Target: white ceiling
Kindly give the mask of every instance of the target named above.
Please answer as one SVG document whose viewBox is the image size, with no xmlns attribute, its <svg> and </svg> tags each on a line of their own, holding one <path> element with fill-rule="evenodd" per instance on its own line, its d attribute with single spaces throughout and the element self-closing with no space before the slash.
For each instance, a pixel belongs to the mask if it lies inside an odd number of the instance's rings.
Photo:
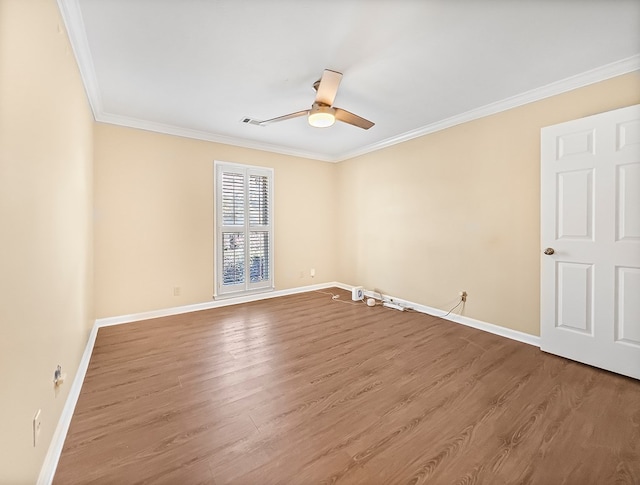
<svg viewBox="0 0 640 485">
<path fill-rule="evenodd" d="M 640 68 L 640 1 L 631 0 L 235 0 L 58 0 L 78 61 L 96 119 L 100 121 L 330 161 L 341 160 L 446 127 Z M 315 96 L 312 86 L 326 68 L 344 73 L 334 104 L 377 123 L 367 131 L 339 122 L 331 128 L 311 128 L 304 117 L 262 127 L 240 123 L 245 116 L 262 120 L 310 108 Z"/>
</svg>

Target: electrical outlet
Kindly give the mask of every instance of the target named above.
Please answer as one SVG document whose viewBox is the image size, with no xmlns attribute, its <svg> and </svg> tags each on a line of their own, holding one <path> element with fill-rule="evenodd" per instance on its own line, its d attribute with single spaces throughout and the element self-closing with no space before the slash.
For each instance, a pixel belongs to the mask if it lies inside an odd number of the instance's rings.
<svg viewBox="0 0 640 485">
<path fill-rule="evenodd" d="M 36 447 L 38 440 L 41 428 L 41 410 L 39 409 L 36 413 L 33 419 L 33 446 Z"/>
<path fill-rule="evenodd" d="M 310 274 L 311 278 L 314 278 L 315 276 L 315 268 L 311 268 L 310 270 Z"/>
<path fill-rule="evenodd" d="M 352 290 L 352 300 L 355 301 L 359 301 L 364 299 L 364 288 L 360 286 L 361 287 L 354 287 Z"/>
<path fill-rule="evenodd" d="M 462 302 L 466 302 L 467 296 L 467 292 L 463 290 L 459 294 L 460 297 Z"/>
<path fill-rule="evenodd" d="M 57 387 L 61 386 L 63 384 L 67 374 L 63 374 L 62 369 L 60 365 L 59 364 L 54 372 L 54 376 L 53 383 L 54 381 L 54 386 Z"/>
<path fill-rule="evenodd" d="M 179 286 L 174 286 L 173 289 L 173 296 L 180 296 L 181 294 L 181 287 Z"/>
</svg>

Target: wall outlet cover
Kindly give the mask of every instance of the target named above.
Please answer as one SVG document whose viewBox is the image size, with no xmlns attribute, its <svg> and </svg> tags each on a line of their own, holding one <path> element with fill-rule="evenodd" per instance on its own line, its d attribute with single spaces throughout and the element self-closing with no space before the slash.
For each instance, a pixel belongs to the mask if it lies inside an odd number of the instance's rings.
<svg viewBox="0 0 640 485">
<path fill-rule="evenodd" d="M 33 446 L 36 447 L 37 445 L 41 427 L 41 411 L 42 410 L 38 409 L 34 416 L 33 421 Z"/>
</svg>

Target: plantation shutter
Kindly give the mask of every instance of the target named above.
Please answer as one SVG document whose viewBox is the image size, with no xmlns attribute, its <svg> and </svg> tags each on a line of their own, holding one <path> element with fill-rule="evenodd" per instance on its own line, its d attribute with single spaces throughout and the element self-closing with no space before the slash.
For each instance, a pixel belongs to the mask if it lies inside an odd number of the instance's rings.
<svg viewBox="0 0 640 485">
<path fill-rule="evenodd" d="M 269 180 L 267 176 L 261 175 L 249 174 L 249 228 L 250 234 L 249 238 L 250 280 L 251 283 L 258 283 L 270 279 L 270 239 L 269 234 L 270 230 L 269 203 Z"/>
<path fill-rule="evenodd" d="M 272 203 L 272 170 L 231 164 L 216 163 L 217 192 L 216 197 L 216 221 L 217 225 L 216 236 L 216 295 L 221 295 L 245 292 L 273 287 L 272 268 Z"/>
<path fill-rule="evenodd" d="M 222 233 L 223 265 L 223 271 L 222 284 L 227 287 L 244 284 L 245 263 L 244 210 L 245 202 L 244 175 L 240 173 L 222 172 L 222 222 L 225 229 Z"/>
</svg>

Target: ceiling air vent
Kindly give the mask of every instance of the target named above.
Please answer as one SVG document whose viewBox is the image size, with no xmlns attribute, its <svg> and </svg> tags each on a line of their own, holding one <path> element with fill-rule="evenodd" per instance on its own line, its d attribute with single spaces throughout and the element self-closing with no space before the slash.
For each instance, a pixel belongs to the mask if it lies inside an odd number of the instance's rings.
<svg viewBox="0 0 640 485">
<path fill-rule="evenodd" d="M 261 125 L 261 121 L 247 117 L 246 117 L 241 120 L 242 123 L 256 125 L 260 126 Z"/>
</svg>

